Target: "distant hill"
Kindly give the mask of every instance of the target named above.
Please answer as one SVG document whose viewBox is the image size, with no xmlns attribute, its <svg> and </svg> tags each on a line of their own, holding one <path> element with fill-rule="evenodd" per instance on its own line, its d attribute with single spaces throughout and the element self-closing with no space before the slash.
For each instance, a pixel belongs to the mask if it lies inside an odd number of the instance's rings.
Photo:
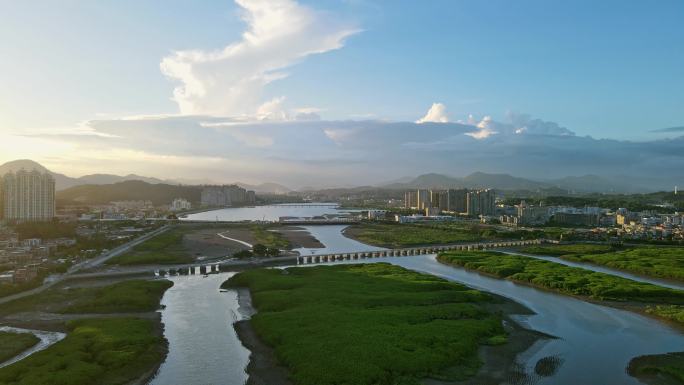
<svg viewBox="0 0 684 385">
<path fill-rule="evenodd" d="M 200 200 L 202 187 L 198 186 L 184 186 L 164 184 L 163 183 L 153 184 L 141 181 L 134 180 L 102 185 L 86 185 L 76 186 L 57 192 L 56 197 L 58 206 L 70 204 L 105 204 L 113 201 L 136 200 L 149 200 L 156 205 L 169 204 L 174 198 L 183 198 L 197 204 Z"/>
<path fill-rule="evenodd" d="M 505 174 L 490 174 L 479 172 L 475 172 L 463 178 L 464 182 L 467 187 L 476 188 L 488 187 L 505 190 L 534 190 L 543 189 L 549 187 L 547 184 Z"/>
<path fill-rule="evenodd" d="M 10 161 L 0 165 L 0 175 L 10 172 L 15 172 L 24 169 L 28 171 L 35 170 L 42 172 L 50 172 L 45 167 L 38 163 L 34 161 L 26 159 L 21 159 L 19 160 Z"/>
<path fill-rule="evenodd" d="M 175 185 L 179 184 L 188 185 L 197 185 L 220 184 L 208 179 L 171 179 L 165 180 L 152 177 L 147 177 L 134 174 L 130 174 L 123 176 L 108 174 L 94 174 L 82 176 L 77 178 L 71 177 L 51 171 L 37 162 L 26 159 L 21 159 L 8 162 L 0 165 L 0 176 L 11 171 L 15 172 L 24 169 L 29 171 L 34 169 L 43 172 L 49 172 L 55 179 L 57 191 L 68 189 L 72 187 L 86 185 L 108 185 L 128 181 L 142 181 L 151 184 L 160 184 Z M 241 183 L 236 183 L 249 190 L 253 190 L 257 193 L 266 194 L 286 194 L 292 190 L 287 187 L 276 183 L 264 183 L 257 185 L 252 185 Z"/>
<path fill-rule="evenodd" d="M 77 185 L 110 184 L 132 180 L 144 181 L 150 183 L 165 183 L 160 179 L 147 177 L 131 174 L 124 176 L 120 176 L 109 174 L 98 174 L 86 175 L 81 177 L 75 178 L 51 171 L 40 164 L 34 161 L 26 159 L 22 159 L 5 163 L 0 166 L 0 176 L 10 171 L 15 172 L 24 169 L 29 171 L 34 169 L 43 172 L 48 172 L 54 176 L 56 185 L 56 190 L 63 190 Z"/>
<path fill-rule="evenodd" d="M 52 174 L 55 179 L 56 189 L 58 190 L 76 185 L 78 180 L 59 173 L 52 172 L 40 164 L 34 161 L 26 159 L 21 159 L 3 163 L 5 164 L 0 165 L 0 176 L 1 176 L 9 172 L 16 172 L 22 169 L 29 171 L 35 170 Z"/>
<path fill-rule="evenodd" d="M 143 181 L 149 183 L 164 183 L 165 181 L 156 178 L 140 176 L 135 174 L 129 174 L 125 176 L 121 176 L 109 174 L 93 174 L 74 179 L 80 183 L 78 184 L 111 184 L 126 181 L 134 180 Z"/>
<path fill-rule="evenodd" d="M 434 173 L 424 174 L 405 182 L 384 184 L 379 187 L 395 189 L 432 188 L 482 188 L 487 187 L 502 190 L 517 190 L 534 191 L 543 190 L 549 192 L 554 191 L 580 193 L 641 193 L 668 190 L 672 187 L 662 180 L 654 178 L 619 176 L 611 176 L 607 177 L 594 175 L 572 176 L 550 180 L 534 180 L 512 176 L 508 174 L 492 174 L 480 172 L 476 172 L 464 177 L 457 177 Z"/>
<path fill-rule="evenodd" d="M 553 180 L 549 180 L 546 182 L 568 191 L 579 192 L 627 193 L 639 193 L 661 191 L 667 191 L 673 189 L 670 181 L 659 178 L 640 177 L 620 175 L 610 176 L 599 176 L 590 174 L 582 176 L 571 176 Z"/>
<path fill-rule="evenodd" d="M 291 189 L 287 187 L 280 184 L 274 183 L 264 183 L 257 185 L 252 185 L 238 182 L 236 184 L 248 190 L 252 190 L 259 194 L 270 194 L 281 195 L 286 194 L 292 191 Z"/>
<path fill-rule="evenodd" d="M 506 174 L 489 174 L 480 172 L 476 172 L 464 177 L 455 177 L 434 173 L 421 175 L 408 182 L 392 184 L 381 186 L 385 188 L 398 188 L 400 189 L 413 188 L 490 188 L 506 190 L 535 190 L 550 187 L 549 184 L 516 177 Z"/>
</svg>

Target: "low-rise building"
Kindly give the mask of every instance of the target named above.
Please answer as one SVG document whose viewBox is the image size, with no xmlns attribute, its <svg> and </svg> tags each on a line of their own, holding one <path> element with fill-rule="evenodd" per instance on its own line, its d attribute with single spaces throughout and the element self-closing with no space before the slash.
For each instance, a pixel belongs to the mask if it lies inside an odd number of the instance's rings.
<svg viewBox="0 0 684 385">
<path fill-rule="evenodd" d="M 367 214 L 367 218 L 370 220 L 382 219 L 386 217 L 387 210 L 368 210 Z"/>
</svg>

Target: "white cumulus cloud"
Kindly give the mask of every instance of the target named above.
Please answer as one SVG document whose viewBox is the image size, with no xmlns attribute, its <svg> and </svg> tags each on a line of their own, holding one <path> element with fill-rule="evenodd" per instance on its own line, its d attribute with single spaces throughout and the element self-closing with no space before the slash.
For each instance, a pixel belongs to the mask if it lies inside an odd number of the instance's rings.
<svg viewBox="0 0 684 385">
<path fill-rule="evenodd" d="M 248 25 L 240 40 L 215 51 L 193 50 L 177 51 L 163 59 L 160 65 L 161 71 L 168 77 L 178 82 L 173 94 L 173 100 L 177 102 L 181 113 L 187 115 L 237 116 L 254 114 L 263 106 L 262 93 L 264 86 L 275 80 L 288 76 L 283 70 L 308 56 L 341 48 L 346 38 L 360 31 L 359 29 L 291 0 L 234 0 L 243 10 L 242 19 Z"/>
<path fill-rule="evenodd" d="M 416 121 L 416 123 L 424 123 L 428 122 L 439 123 L 449 123 L 448 115 L 446 110 L 446 106 L 442 103 L 433 103 L 429 110 L 427 112 L 425 116 Z"/>
<path fill-rule="evenodd" d="M 476 127 L 476 131 L 464 133 L 476 139 L 486 139 L 496 134 L 507 135 L 538 135 L 561 136 L 575 136 L 574 132 L 562 126 L 555 122 L 533 118 L 528 114 L 509 112 L 506 116 L 507 123 L 493 120 L 490 116 L 485 116 L 480 120 L 476 119 L 473 115 L 469 115 L 466 120 L 457 120 L 458 123 L 464 124 Z"/>
<path fill-rule="evenodd" d="M 464 134 L 470 136 L 476 139 L 485 139 L 492 135 L 499 133 L 497 130 L 498 123 L 492 120 L 491 116 L 486 116 L 481 120 L 474 125 L 479 129 L 477 131 Z M 474 122 L 474 117 L 471 115 L 468 120 L 470 122 Z"/>
</svg>

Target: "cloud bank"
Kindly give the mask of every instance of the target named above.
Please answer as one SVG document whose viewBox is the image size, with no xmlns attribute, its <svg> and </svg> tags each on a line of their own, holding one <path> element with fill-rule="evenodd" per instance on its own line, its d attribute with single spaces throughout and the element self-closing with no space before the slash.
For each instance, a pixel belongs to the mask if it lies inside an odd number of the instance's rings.
<svg viewBox="0 0 684 385">
<path fill-rule="evenodd" d="M 282 111 L 273 111 L 282 103 L 283 99 L 275 99 L 265 103 L 262 99 L 263 88 L 271 82 L 288 76 L 285 69 L 308 56 L 341 48 L 346 38 L 359 32 L 357 28 L 339 21 L 327 14 L 319 12 L 290 0 L 235 0 L 242 9 L 242 18 L 247 26 L 241 40 L 228 45 L 222 49 L 212 51 L 196 50 L 177 51 L 162 60 L 160 66 L 162 72 L 178 84 L 174 90 L 173 99 L 178 105 L 181 113 L 187 115 L 237 116 L 261 114 L 262 118 L 271 119 L 282 116 Z"/>
<path fill-rule="evenodd" d="M 518 132 L 521 125 L 484 118 L 480 120 L 470 117 L 472 123 L 394 122 L 372 120 L 360 121 L 252 121 L 204 116 L 178 116 L 140 119 L 90 121 L 88 125 L 97 135 L 73 135 L 41 136 L 42 140 L 56 140 L 68 143 L 80 157 L 81 164 L 126 170 L 130 172 L 168 178 L 207 178 L 218 181 L 242 181 L 249 182 L 274 181 L 295 187 L 304 185 L 329 186 L 375 184 L 399 177 L 430 172 L 463 175 L 476 171 L 511 174 L 524 177 L 553 179 L 571 175 L 596 174 L 601 175 L 661 176 L 672 183 L 682 183 L 684 164 L 684 137 L 644 142 L 621 141 L 578 136 L 552 122 L 539 121 L 528 116 L 519 120 L 529 129 Z M 72 158 L 62 159 L 53 158 L 49 163 L 57 167 L 60 162 L 75 162 Z"/>
</svg>

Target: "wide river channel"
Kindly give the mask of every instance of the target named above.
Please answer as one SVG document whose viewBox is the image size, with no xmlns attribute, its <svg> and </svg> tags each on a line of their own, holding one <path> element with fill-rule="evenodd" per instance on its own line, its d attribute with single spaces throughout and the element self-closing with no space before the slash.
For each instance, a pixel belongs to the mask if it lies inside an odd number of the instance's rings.
<svg viewBox="0 0 684 385">
<path fill-rule="evenodd" d="M 561 365 L 552 377 L 534 377 L 531 383 L 566 385 L 613 385 L 641 384 L 638 380 L 628 375 L 625 369 L 630 360 L 636 356 L 684 350 L 684 334 L 662 323 L 634 313 L 594 304 L 502 280 L 491 278 L 438 263 L 434 255 L 372 259 L 372 262 L 386 262 L 456 281 L 481 290 L 501 295 L 523 304 L 534 311 L 534 315 L 516 316 L 516 320 L 525 327 L 559 337 L 555 339 L 542 340 L 518 356 L 518 362 L 532 374 L 536 363 L 542 358 L 552 356 L 560 358 Z M 249 361 L 249 351 L 243 347 L 231 325 L 241 318 L 236 293 L 232 291 L 219 292 L 219 286 L 234 273 L 221 273 L 204 278 L 198 275 L 169 277 L 175 284 L 163 297 L 162 319 L 165 325 L 165 335 L 169 342 L 169 354 L 152 383 L 158 385 L 181 384 L 212 384 L 243 385 L 247 379 L 245 369 Z M 345 237 L 340 233 L 345 226 L 312 226 L 306 228 L 327 247 L 316 252 L 370 251 L 368 246 Z M 272 208 L 278 212 L 265 215 L 266 208 L 254 208 L 255 220 L 275 218 L 281 215 L 306 216 L 335 212 L 334 208 L 304 208 L 305 213 L 299 214 L 292 208 Z M 224 219 L 234 209 L 224 209 L 209 213 L 201 213 L 207 220 Z M 241 218 L 247 219 L 243 208 L 239 214 Z M 310 253 L 310 249 L 301 249 L 303 255 Z"/>
</svg>

